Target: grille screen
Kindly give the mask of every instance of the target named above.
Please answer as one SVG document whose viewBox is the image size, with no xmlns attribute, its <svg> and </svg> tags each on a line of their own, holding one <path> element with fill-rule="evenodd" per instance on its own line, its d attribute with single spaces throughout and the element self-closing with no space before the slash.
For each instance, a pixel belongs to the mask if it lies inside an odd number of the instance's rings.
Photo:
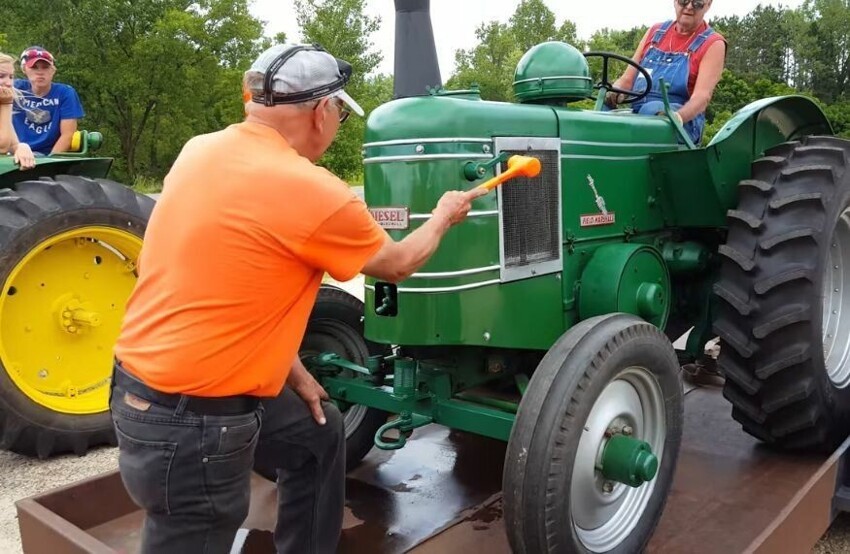
<svg viewBox="0 0 850 554">
<path fill-rule="evenodd" d="M 558 168 L 559 152 L 555 150 L 503 150 L 511 155 L 515 154 L 533 156 L 541 161 L 541 173 L 535 178 L 518 177 L 501 186 L 504 260 L 505 268 L 518 268 L 559 259 L 560 255 L 559 232 L 560 217 L 558 200 L 559 196 L 560 178 Z M 507 169 L 507 164 L 503 163 L 501 169 L 504 173 Z"/>
</svg>

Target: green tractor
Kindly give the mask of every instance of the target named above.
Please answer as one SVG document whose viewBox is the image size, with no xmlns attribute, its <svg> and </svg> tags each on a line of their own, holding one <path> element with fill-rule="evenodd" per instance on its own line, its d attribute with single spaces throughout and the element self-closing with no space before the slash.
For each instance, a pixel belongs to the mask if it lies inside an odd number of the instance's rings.
<svg viewBox="0 0 850 554">
<path fill-rule="evenodd" d="M 838 139 L 818 105 L 803 96 L 767 98 L 742 108 L 705 147 L 695 146 L 672 114 L 644 117 L 625 110 L 603 111 L 602 99 L 614 76 L 606 74 L 612 59 L 635 63 L 610 53 L 585 53 L 558 41 L 536 45 L 519 62 L 513 84 L 518 103 L 484 102 L 477 91 L 441 89 L 426 0 L 396 1 L 396 98 L 369 114 L 364 149 L 365 200 L 376 219 L 398 240 L 423 223 L 444 191 L 470 188 L 505 171 L 512 155 L 535 156 L 542 164 L 539 176 L 516 178 L 475 202 L 467 220 L 453 228 L 424 268 L 399 285 L 366 278 L 363 304 L 338 289 L 323 287 L 307 330 L 302 357 L 346 415 L 349 465 L 355 465 L 374 444 L 383 449 L 401 449 L 417 427 L 434 423 L 508 442 L 503 479 L 505 522 L 511 547 L 517 553 L 638 552 L 647 544 L 664 508 L 676 466 L 683 428 L 682 364 L 702 363 L 706 343 L 720 336 L 719 367 L 732 414 L 746 432 L 777 449 L 831 451 L 850 431 L 850 214 L 850 141 Z M 592 80 L 587 59 L 602 58 L 602 77 Z M 596 98 L 596 109 L 579 109 L 574 102 Z M 671 343 L 690 330 L 685 347 L 677 351 Z"/>
<path fill-rule="evenodd" d="M 74 153 L 39 158 L 36 168 L 21 172 L 11 156 L 0 156 L 0 349 L 0 448 L 43 458 L 62 451 L 83 454 L 93 445 L 115 443 L 108 408 L 112 355 L 127 300 L 136 280 L 136 261 L 154 201 L 106 178 L 113 160 L 90 154 L 103 142 L 100 134 L 81 131 L 74 136 Z"/>
<path fill-rule="evenodd" d="M 803 96 L 768 98 L 746 106 L 704 147 L 694 146 L 675 118 L 602 110 L 601 98 L 611 85 L 606 70 L 594 84 L 586 58 L 622 59 L 609 53 L 583 54 L 565 43 L 547 42 L 529 50 L 516 67 L 516 103 L 484 102 L 476 90 L 442 90 L 426 0 L 397 0 L 396 98 L 369 114 L 364 149 L 365 200 L 376 219 L 398 240 L 423 223 L 444 191 L 469 188 L 505 171 L 512 155 L 532 156 L 542 163 L 538 176 L 515 178 L 476 202 L 467 220 L 451 230 L 426 267 L 399 285 L 366 278 L 364 302 L 335 287 L 322 286 L 302 344 L 301 356 L 345 414 L 348 466 L 354 467 L 372 448 L 401 449 L 417 427 L 436 423 L 508 442 L 503 481 L 505 521 L 510 544 L 516 553 L 639 552 L 648 541 L 662 513 L 675 469 L 682 435 L 683 399 L 680 366 L 701 361 L 705 343 L 720 336 L 719 366 L 733 416 L 747 433 L 778 449 L 830 451 L 850 429 L 850 282 L 850 142 L 838 139 L 818 105 Z M 42 159 L 34 170 L 21 173 L 8 158 L 0 159 L 0 436 L 4 448 L 42 457 L 114 441 L 107 406 L 113 344 L 136 273 L 135 263 L 153 201 L 105 178 L 111 162 L 88 154 L 89 134 L 80 153 Z M 686 346 L 676 351 L 671 342 L 690 330 Z M 579 109 L 574 103 L 595 97 L 596 109 Z"/>
</svg>

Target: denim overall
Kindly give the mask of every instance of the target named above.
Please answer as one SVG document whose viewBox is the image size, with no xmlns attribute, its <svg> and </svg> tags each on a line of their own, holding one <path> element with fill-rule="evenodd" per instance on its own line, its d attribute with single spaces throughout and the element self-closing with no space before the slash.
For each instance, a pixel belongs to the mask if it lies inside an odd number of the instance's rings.
<svg viewBox="0 0 850 554">
<path fill-rule="evenodd" d="M 672 109 L 677 110 L 689 100 L 688 84 L 690 56 L 696 52 L 714 32 L 713 28 L 708 28 L 694 39 L 686 52 L 665 52 L 660 48 L 662 39 L 674 21 L 666 21 L 653 35 L 650 46 L 640 63 L 650 74 L 652 79 L 652 89 L 646 97 L 632 105 L 633 112 L 645 115 L 653 115 L 664 110 L 660 82 L 661 77 L 669 85 L 668 96 Z M 705 125 L 705 113 L 701 114 L 683 125 L 694 143 L 699 145 Z M 639 72 L 632 90 L 641 91 L 646 90 L 646 79 Z"/>
</svg>

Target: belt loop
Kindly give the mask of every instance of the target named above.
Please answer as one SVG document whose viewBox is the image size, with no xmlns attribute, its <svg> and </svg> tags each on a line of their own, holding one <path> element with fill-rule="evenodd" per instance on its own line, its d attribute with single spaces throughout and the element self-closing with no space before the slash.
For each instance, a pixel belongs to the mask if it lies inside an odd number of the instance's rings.
<svg viewBox="0 0 850 554">
<path fill-rule="evenodd" d="M 180 395 L 180 400 L 179 398 L 178 404 L 173 415 L 178 417 L 183 415 L 184 412 L 188 403 L 189 399 L 186 395 Z"/>
</svg>

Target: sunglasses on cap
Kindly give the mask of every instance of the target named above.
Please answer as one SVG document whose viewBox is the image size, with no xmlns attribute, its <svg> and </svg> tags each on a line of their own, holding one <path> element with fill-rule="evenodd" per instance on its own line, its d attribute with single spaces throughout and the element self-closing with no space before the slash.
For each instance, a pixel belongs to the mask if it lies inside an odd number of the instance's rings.
<svg viewBox="0 0 850 554">
<path fill-rule="evenodd" d="M 691 4 L 695 10 L 700 10 L 705 7 L 706 3 L 705 0 L 677 0 L 678 4 L 683 8 Z"/>
</svg>

